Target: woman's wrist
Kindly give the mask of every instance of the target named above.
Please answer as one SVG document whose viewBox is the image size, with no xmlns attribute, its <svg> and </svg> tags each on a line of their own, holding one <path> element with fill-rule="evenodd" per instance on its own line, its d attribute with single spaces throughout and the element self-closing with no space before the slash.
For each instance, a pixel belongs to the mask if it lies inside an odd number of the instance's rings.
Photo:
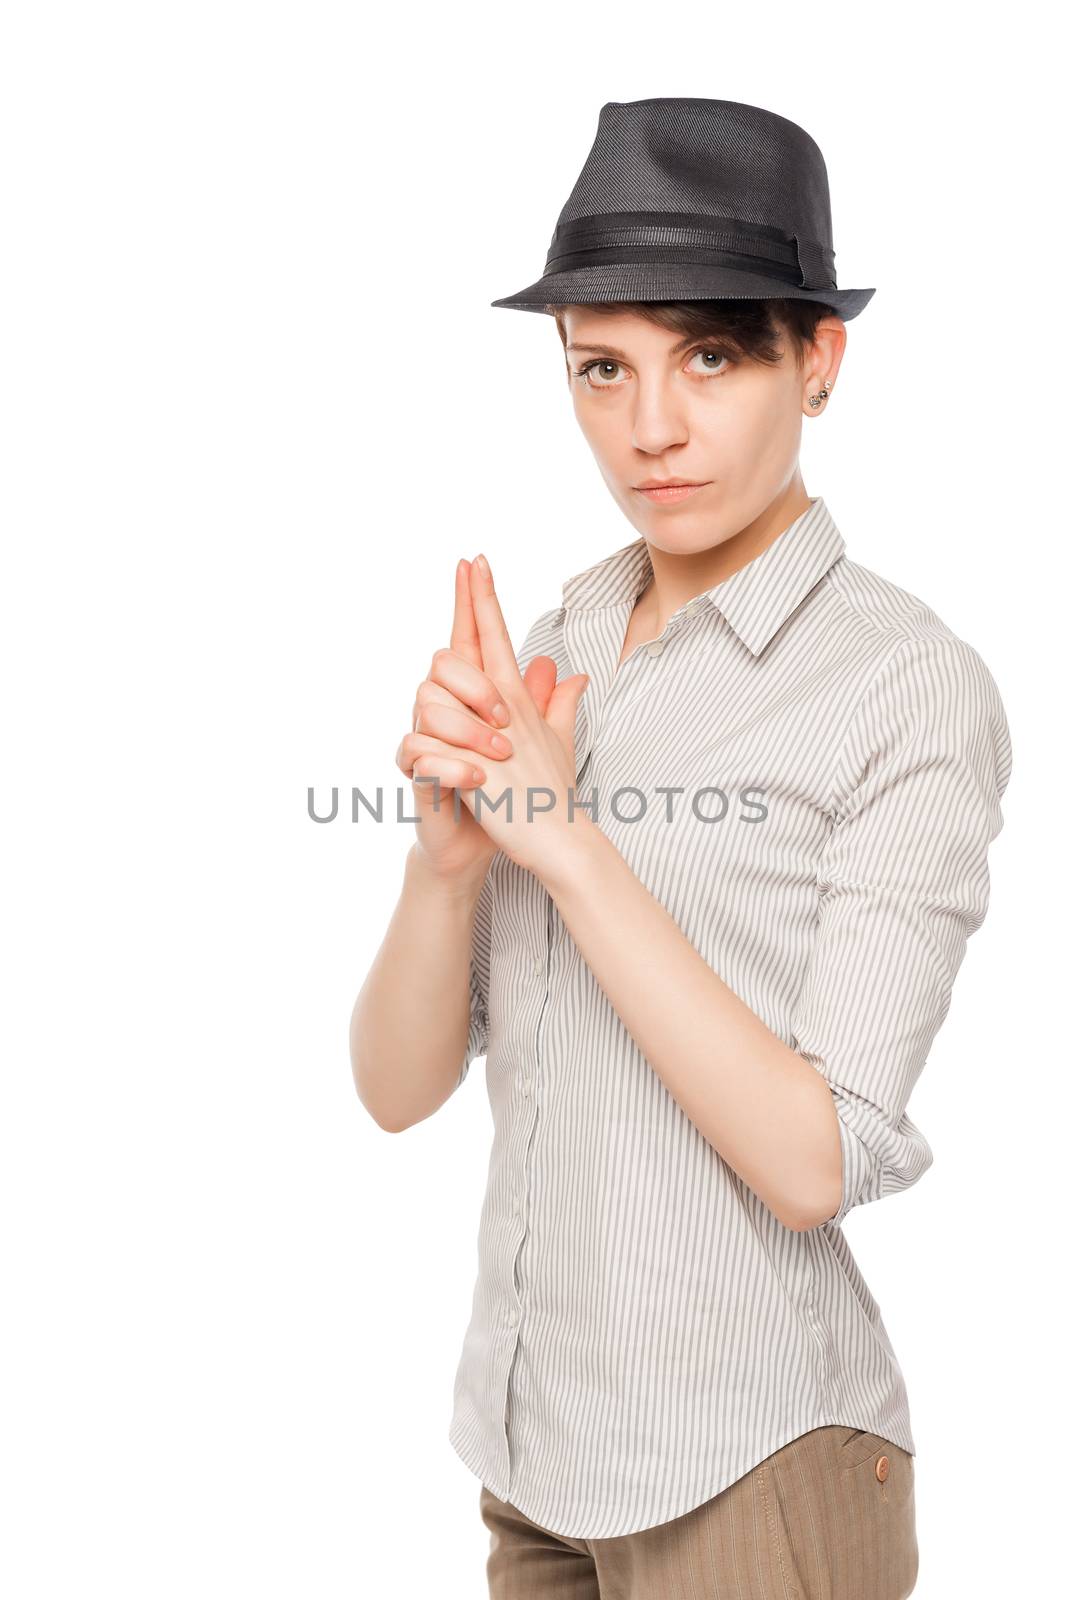
<svg viewBox="0 0 1068 1600">
<path fill-rule="evenodd" d="M 474 866 L 454 872 L 437 870 L 418 844 L 412 844 L 405 861 L 405 884 L 446 903 L 467 906 L 477 901 L 485 880 L 492 857 L 492 853 Z"/>
<path fill-rule="evenodd" d="M 585 811 L 576 807 L 573 819 L 561 818 L 546 829 L 546 842 L 539 853 L 539 858 L 533 869 L 539 880 L 553 898 L 586 869 L 587 864 L 605 841 L 605 836 Z"/>
</svg>

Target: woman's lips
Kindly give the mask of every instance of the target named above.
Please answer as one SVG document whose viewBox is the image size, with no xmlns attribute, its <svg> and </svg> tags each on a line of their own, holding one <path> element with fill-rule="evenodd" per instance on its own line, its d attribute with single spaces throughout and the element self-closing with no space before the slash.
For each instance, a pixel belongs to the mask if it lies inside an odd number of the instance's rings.
<svg viewBox="0 0 1068 1600">
<path fill-rule="evenodd" d="M 693 484 L 689 485 L 670 486 L 663 488 L 637 489 L 642 494 L 651 501 L 668 503 L 687 499 L 707 484 Z"/>
</svg>

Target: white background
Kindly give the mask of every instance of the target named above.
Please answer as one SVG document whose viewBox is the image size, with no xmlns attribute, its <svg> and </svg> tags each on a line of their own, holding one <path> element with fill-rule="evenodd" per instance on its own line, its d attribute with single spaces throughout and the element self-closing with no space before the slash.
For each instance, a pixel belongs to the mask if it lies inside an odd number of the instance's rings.
<svg viewBox="0 0 1068 1600">
<path fill-rule="evenodd" d="M 936 1165 L 914 1190 L 852 1214 L 846 1229 L 906 1373 L 916 1437 L 921 1599 L 1049 1593 L 1061 1570 L 1062 1360 L 1053 1298 L 1063 1269 L 1064 1124 L 1060 741 L 1063 643 L 1063 155 L 1058 61 L 1037 5 L 977 28 L 971 8 L 737 7 L 398 10 L 387 20 L 346 5 L 183 3 L 8 8 L 0 51 L 3 532 L 4 865 L 0 1586 L 7 1597 L 410 1597 L 486 1592 L 479 1484 L 447 1443 L 453 1377 L 470 1308 L 491 1129 L 481 1061 L 439 1114 L 398 1137 L 380 1132 L 356 1099 L 346 1048 L 349 1011 L 393 909 L 412 826 L 311 822 L 306 790 L 403 785 L 393 759 L 434 648 L 448 642 L 455 561 L 487 551 L 516 645 L 568 576 L 635 537 L 605 489 L 572 416 L 552 320 L 488 304 L 534 280 L 606 101 L 689 94 L 751 101 L 797 120 L 819 141 L 830 171 L 839 285 L 879 289 L 855 322 L 830 408 L 805 424 L 804 484 L 826 499 L 854 558 L 921 596 L 988 661 L 1008 709 L 1016 762 L 991 860 L 992 909 L 966 955 L 947 1022 L 909 1109 L 934 1146 Z"/>
</svg>

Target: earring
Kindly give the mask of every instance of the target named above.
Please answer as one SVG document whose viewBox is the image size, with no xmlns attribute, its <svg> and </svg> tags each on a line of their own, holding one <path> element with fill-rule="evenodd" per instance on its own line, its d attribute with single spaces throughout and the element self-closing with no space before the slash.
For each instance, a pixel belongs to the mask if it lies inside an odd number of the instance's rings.
<svg viewBox="0 0 1068 1600">
<path fill-rule="evenodd" d="M 813 395 L 809 397 L 809 402 L 816 410 L 828 396 L 831 383 L 829 379 L 824 379 L 823 384 L 817 395 Z"/>
</svg>

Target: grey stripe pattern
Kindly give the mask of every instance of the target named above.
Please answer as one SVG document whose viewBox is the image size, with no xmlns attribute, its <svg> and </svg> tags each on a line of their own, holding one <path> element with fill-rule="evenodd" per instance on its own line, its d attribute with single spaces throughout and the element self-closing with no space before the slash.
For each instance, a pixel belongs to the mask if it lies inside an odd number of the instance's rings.
<svg viewBox="0 0 1068 1600">
<path fill-rule="evenodd" d="M 1000 830 L 1012 755 L 1003 701 L 983 660 L 920 600 L 852 560 L 821 497 L 756 558 L 676 611 L 660 635 L 619 661 L 632 607 L 653 572 L 641 538 L 564 583 L 561 605 L 536 619 L 516 656 L 552 655 L 560 675 L 590 674 L 576 722 L 577 802 L 598 801 L 594 818 L 709 964 L 773 1031 L 827 1077 L 839 1115 L 845 1188 L 837 1216 L 801 1233 L 784 1227 L 696 1129 L 623 1027 L 538 879 L 497 853 L 477 904 L 470 973 L 470 1030 L 459 1082 L 483 1053 L 494 1128 L 471 1312 L 455 1382 L 450 1440 L 461 1459 L 497 1495 L 543 1527 L 570 1538 L 611 1538 L 660 1524 L 699 1506 L 805 1431 L 836 1424 L 875 1433 L 914 1453 L 906 1389 L 884 1325 L 840 1227 L 847 1211 L 916 1183 L 933 1155 L 905 1108 L 943 1019 L 968 936 L 983 922 L 989 900 L 988 845 Z"/>
</svg>

